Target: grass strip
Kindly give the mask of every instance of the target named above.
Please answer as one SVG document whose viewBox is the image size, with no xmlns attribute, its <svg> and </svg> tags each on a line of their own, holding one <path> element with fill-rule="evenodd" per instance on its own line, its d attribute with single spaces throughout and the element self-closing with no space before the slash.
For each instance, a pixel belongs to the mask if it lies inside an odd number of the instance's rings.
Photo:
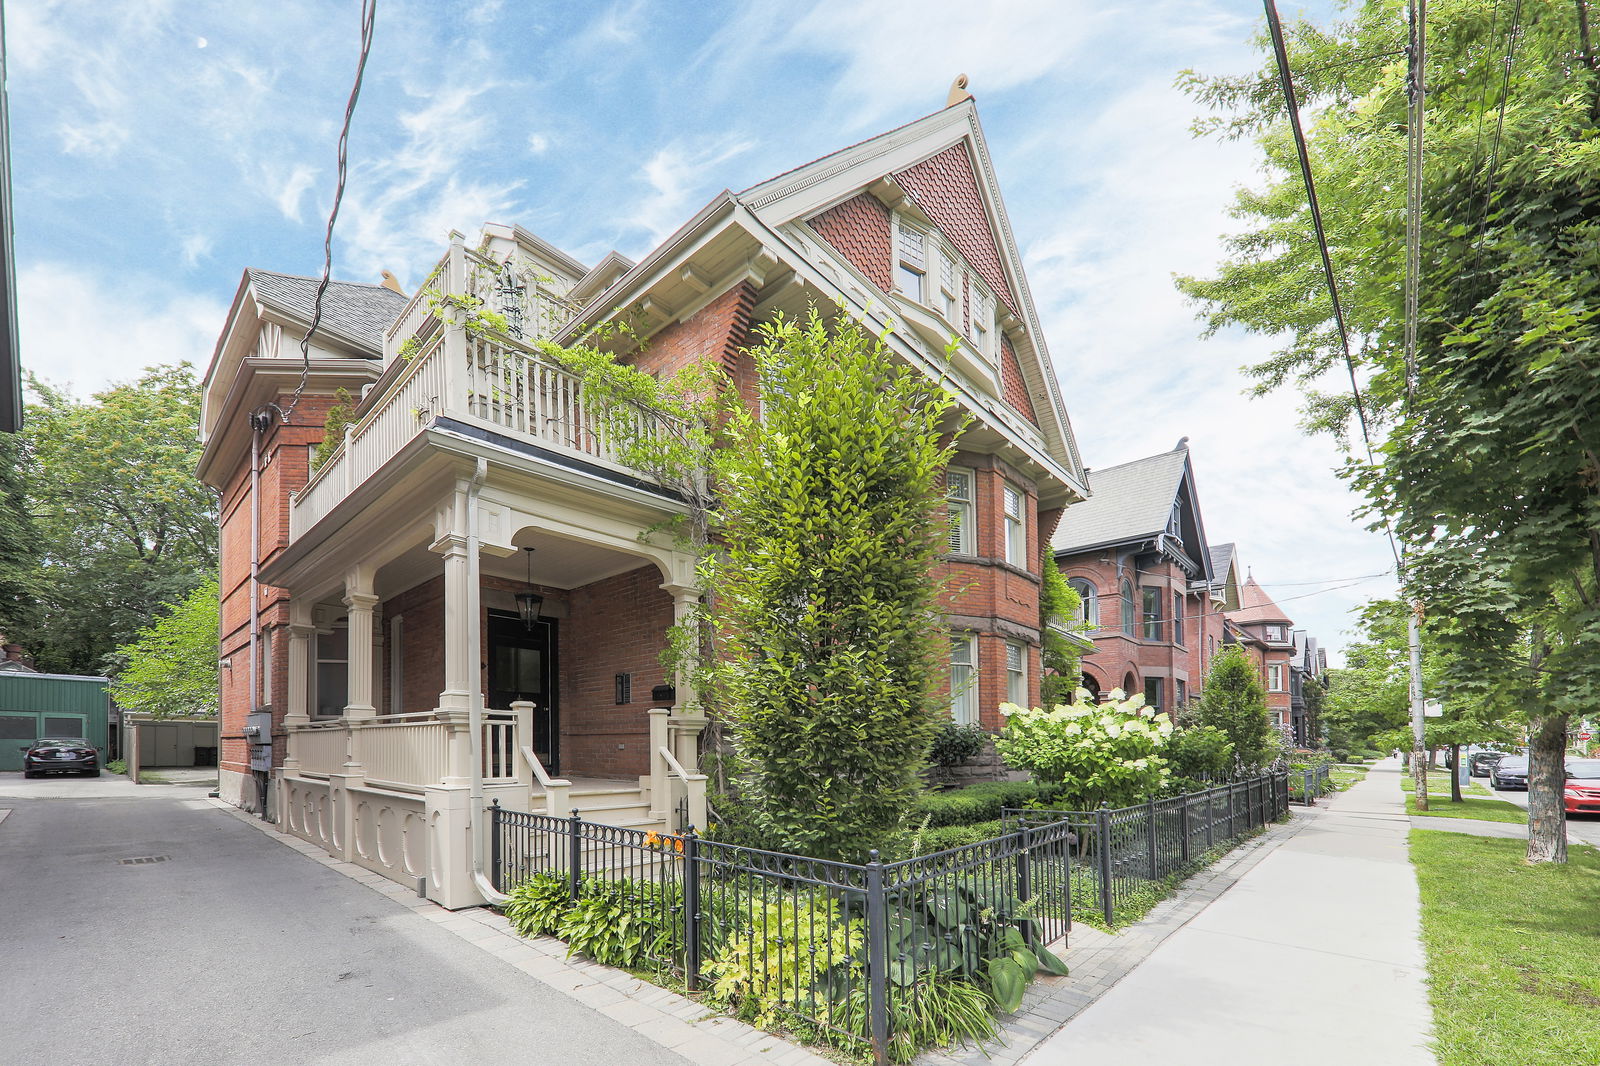
<svg viewBox="0 0 1600 1066">
<path fill-rule="evenodd" d="M 1423 939 L 1428 959 L 1429 991 L 1435 1019 L 1435 1045 L 1439 1066 L 1574 1066 L 1579 1063 L 1600 1063 L 1600 914 L 1600 852 L 1586 846 L 1573 846 L 1568 864 L 1527 866 L 1523 841 L 1477 837 L 1433 830 L 1411 830 L 1410 849 L 1419 880 Z"/>
<path fill-rule="evenodd" d="M 1449 772 L 1430 773 L 1428 777 L 1428 791 L 1430 796 L 1437 794 L 1448 796 L 1451 792 Z M 1462 786 L 1462 793 L 1487 796 L 1491 794 L 1489 789 L 1477 780 L 1473 780 Z M 1406 792 L 1414 792 L 1414 781 L 1407 771 L 1401 778 L 1401 789 Z"/>
<path fill-rule="evenodd" d="M 1429 810 L 1421 811 L 1416 810 L 1414 794 L 1405 795 L 1406 814 L 1427 817 L 1470 819 L 1486 821 L 1526 824 L 1526 810 L 1514 804 L 1503 800 L 1466 796 L 1460 803 L 1452 802 L 1447 795 L 1429 794 Z"/>
</svg>

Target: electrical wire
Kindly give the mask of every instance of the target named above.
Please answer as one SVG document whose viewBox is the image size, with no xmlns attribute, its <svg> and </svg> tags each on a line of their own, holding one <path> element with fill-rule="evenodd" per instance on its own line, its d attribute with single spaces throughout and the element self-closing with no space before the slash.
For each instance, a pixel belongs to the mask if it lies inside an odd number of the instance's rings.
<svg viewBox="0 0 1600 1066">
<path fill-rule="evenodd" d="M 336 187 L 324 235 L 324 264 L 314 297 L 311 321 L 299 344 L 302 360 L 300 379 L 286 408 L 279 408 L 274 402 L 264 406 L 273 409 L 286 426 L 301 399 L 309 379 L 309 346 L 312 337 L 320 326 L 323 314 L 323 301 L 331 279 L 332 239 L 347 181 L 348 165 L 348 142 L 354 111 L 363 84 L 364 72 L 371 50 L 375 19 L 376 0 L 362 0 L 360 52 L 353 85 L 345 109 L 337 150 L 337 174 Z"/>
<path fill-rule="evenodd" d="M 1368 421 L 1349 341 L 1348 333 L 1311 168 L 1307 146 L 1299 114 L 1299 106 L 1293 83 L 1282 27 L 1275 0 L 1263 0 L 1277 65 L 1323 269 L 1342 352 L 1369 466 L 1376 466 Z M 1403 567 L 1403 561 L 1393 533 L 1386 520 L 1385 531 L 1397 567 Z"/>
<path fill-rule="evenodd" d="M 1512 20 L 1508 36 L 1506 56 L 1502 71 L 1501 90 L 1495 130 L 1491 145 L 1489 165 L 1485 175 L 1485 189 L 1478 229 L 1478 238 L 1480 242 L 1486 228 L 1493 197 L 1500 144 L 1509 94 L 1511 73 L 1514 66 L 1520 35 L 1520 24 L 1522 12 L 1522 0 L 1516 0 L 1513 10 Z"/>
</svg>

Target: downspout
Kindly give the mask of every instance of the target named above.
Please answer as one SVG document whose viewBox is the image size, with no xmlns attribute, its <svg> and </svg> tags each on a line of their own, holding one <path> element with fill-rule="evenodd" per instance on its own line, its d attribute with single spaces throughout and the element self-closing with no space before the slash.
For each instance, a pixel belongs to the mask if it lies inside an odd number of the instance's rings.
<svg viewBox="0 0 1600 1066">
<path fill-rule="evenodd" d="M 471 870 L 474 884 L 487 903 L 498 904 L 510 898 L 496 890 L 484 873 L 483 832 L 485 813 L 482 759 L 483 694 L 481 668 L 474 670 L 469 692 L 469 755 L 471 762 L 469 778 L 469 811 Z M 487 461 L 479 457 L 467 493 L 467 531 L 468 587 L 479 591 L 474 600 L 481 600 L 481 588 L 478 501 L 487 473 Z M 468 613 L 466 640 L 475 661 L 481 657 L 480 608 Z"/>
<path fill-rule="evenodd" d="M 260 530 L 261 518 L 260 487 L 261 445 L 264 432 L 271 423 L 271 415 L 264 409 L 253 412 L 250 417 L 252 433 L 251 462 L 250 610 L 249 612 L 250 686 L 249 707 L 251 712 L 259 711 L 260 683 L 259 647 L 261 630 L 259 611 Z M 270 770 L 263 775 L 258 771 L 251 771 L 257 785 L 257 796 L 262 820 L 269 820 L 267 795 Z"/>
</svg>

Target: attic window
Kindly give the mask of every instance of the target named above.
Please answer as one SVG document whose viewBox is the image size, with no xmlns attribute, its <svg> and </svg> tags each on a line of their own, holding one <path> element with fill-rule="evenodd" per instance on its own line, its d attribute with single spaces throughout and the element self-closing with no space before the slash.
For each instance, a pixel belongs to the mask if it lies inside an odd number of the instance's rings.
<svg viewBox="0 0 1600 1066">
<path fill-rule="evenodd" d="M 907 297 L 919 303 L 927 302 L 926 251 L 928 236 L 924 231 L 909 226 L 897 218 L 898 240 L 898 252 L 896 272 L 896 286 Z"/>
</svg>

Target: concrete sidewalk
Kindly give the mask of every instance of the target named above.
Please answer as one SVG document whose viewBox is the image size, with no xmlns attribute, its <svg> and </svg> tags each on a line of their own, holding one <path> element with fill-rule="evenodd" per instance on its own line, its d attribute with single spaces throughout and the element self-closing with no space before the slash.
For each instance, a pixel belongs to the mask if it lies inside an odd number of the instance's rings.
<svg viewBox="0 0 1600 1066">
<path fill-rule="evenodd" d="M 1195 1066 L 1281 1061 L 1303 1066 L 1345 1066 L 1369 1060 L 1391 1066 L 1432 1066 L 1435 1060 L 1426 1045 L 1432 1027 L 1419 929 L 1419 893 L 1406 846 L 1409 827 L 1397 782 L 1398 760 L 1379 763 L 1363 782 L 1306 813 L 1307 821 L 1217 900 L 1161 944 L 1145 962 L 1024 1059 L 1031 1066 L 1092 1062 L 1105 1066 L 1163 1061 Z"/>
</svg>

